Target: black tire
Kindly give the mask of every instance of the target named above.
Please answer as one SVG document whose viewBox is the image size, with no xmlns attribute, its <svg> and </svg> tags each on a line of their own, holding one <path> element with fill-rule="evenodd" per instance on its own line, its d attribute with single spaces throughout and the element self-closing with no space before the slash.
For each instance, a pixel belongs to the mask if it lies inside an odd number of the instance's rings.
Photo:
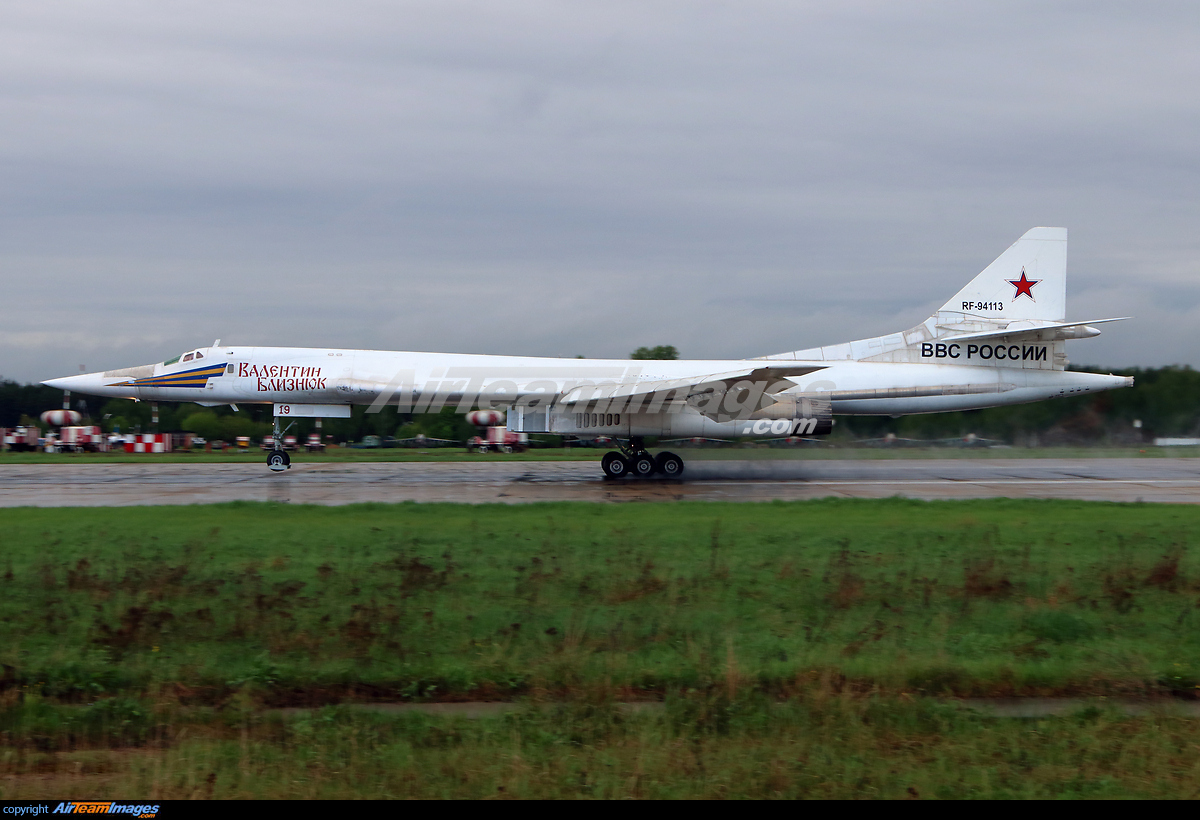
<svg viewBox="0 0 1200 820">
<path fill-rule="evenodd" d="M 608 452 L 602 459 L 602 468 L 605 474 L 608 478 L 615 479 L 627 477 L 630 472 L 630 462 L 618 453 L 614 452 Z"/>
<path fill-rule="evenodd" d="M 656 469 L 655 459 L 648 454 L 643 453 L 634 457 L 631 461 L 631 472 L 640 478 L 644 478 L 652 476 Z"/>
<path fill-rule="evenodd" d="M 662 452 L 656 458 L 656 465 L 658 472 L 667 478 L 678 478 L 683 474 L 684 468 L 684 463 L 682 459 L 674 453 L 666 452 Z"/>
<path fill-rule="evenodd" d="M 285 470 L 290 467 L 290 457 L 284 450 L 274 450 L 269 453 L 267 459 L 267 464 L 270 469 L 277 472 Z"/>
</svg>

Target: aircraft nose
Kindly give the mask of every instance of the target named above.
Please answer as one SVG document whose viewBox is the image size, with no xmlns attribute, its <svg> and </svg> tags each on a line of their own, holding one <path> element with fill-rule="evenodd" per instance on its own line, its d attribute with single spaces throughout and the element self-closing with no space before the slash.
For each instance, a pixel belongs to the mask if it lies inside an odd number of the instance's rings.
<svg viewBox="0 0 1200 820">
<path fill-rule="evenodd" d="M 95 394 L 98 388 L 103 386 L 102 373 L 92 373 L 52 379 L 40 382 L 44 385 L 58 389 L 67 390 L 74 392 Z"/>
</svg>

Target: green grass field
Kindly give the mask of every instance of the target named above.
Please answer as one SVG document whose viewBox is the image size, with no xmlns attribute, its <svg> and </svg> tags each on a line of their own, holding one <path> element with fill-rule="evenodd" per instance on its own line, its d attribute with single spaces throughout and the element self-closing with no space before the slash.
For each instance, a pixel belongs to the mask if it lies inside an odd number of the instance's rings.
<svg viewBox="0 0 1200 820">
<path fill-rule="evenodd" d="M 940 702 L 947 696 L 1195 696 L 1200 680 L 1200 559 L 1189 547 L 1200 526 L 1200 509 L 1189 506 L 1004 500 L 932 503 L 897 500 L 748 504 L 367 505 L 330 508 L 259 504 L 113 509 L 7 509 L 0 511 L 2 664 L 0 796 L 87 795 L 100 785 L 165 796 L 391 795 L 644 796 L 903 796 L 1098 795 L 1192 796 L 1200 726 L 1181 718 L 1127 718 L 1101 711 L 1041 721 L 987 720 Z M 562 708 L 469 722 L 424 716 L 366 715 L 337 707 L 302 715 L 273 713 L 276 708 L 378 700 L 490 700 L 563 703 Z M 664 700 L 666 711 L 627 716 L 614 703 Z"/>
</svg>

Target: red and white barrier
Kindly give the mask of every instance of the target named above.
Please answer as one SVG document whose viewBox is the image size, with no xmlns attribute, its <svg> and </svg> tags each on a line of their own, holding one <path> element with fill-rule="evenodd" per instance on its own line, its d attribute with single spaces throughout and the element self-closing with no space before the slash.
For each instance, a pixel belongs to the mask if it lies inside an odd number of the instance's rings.
<svg viewBox="0 0 1200 820">
<path fill-rule="evenodd" d="M 126 441 L 124 445 L 125 453 L 163 453 L 171 451 L 171 438 L 169 434 L 139 434 L 134 437 L 134 442 Z"/>
</svg>

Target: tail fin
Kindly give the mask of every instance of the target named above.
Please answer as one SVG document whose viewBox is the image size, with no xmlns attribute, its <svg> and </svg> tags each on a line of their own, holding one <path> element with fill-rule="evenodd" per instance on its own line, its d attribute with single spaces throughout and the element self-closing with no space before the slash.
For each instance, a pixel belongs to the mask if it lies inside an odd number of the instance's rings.
<svg viewBox="0 0 1200 820">
<path fill-rule="evenodd" d="M 1029 320 L 1061 322 L 1066 318 L 1066 284 L 1067 228 L 1037 227 L 1028 231 L 951 299 L 932 317 L 937 325 L 944 326 L 980 320 Z"/>
<path fill-rule="evenodd" d="M 1066 228 L 1040 227 L 1029 230 L 922 324 L 901 333 L 764 357 L 768 359 L 822 360 L 826 361 L 849 360 L 888 362 L 937 362 L 942 340 L 993 337 L 1033 338 L 1052 347 L 1053 354 L 1022 361 L 1020 366 L 1062 370 L 1067 364 L 1063 339 L 1084 338 L 1098 333 L 1094 328 L 1070 329 L 1058 324 L 1065 322 L 1067 234 Z M 1011 366 L 1011 359 L 983 358 L 975 363 Z"/>
</svg>

